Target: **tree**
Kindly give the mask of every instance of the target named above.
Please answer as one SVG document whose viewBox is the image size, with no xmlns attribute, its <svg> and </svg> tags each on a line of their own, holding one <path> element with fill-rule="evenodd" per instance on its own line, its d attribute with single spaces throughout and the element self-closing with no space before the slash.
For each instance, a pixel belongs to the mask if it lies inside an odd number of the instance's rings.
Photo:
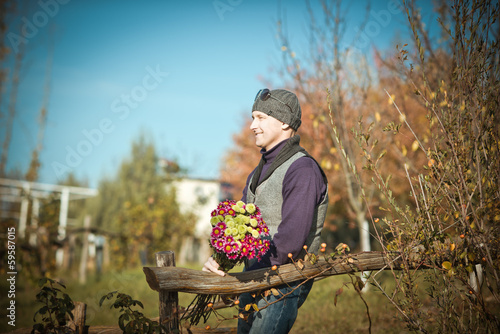
<svg viewBox="0 0 500 334">
<path fill-rule="evenodd" d="M 5 134 L 2 140 L 2 150 L 0 156 L 0 176 L 3 177 L 6 175 L 6 167 L 12 134 L 13 121 L 16 113 L 17 95 L 19 84 L 21 67 L 25 54 L 24 43 L 18 51 L 13 54 L 13 60 L 10 56 L 12 50 L 7 43 L 6 37 L 9 29 L 9 20 L 11 20 L 11 16 L 15 11 L 15 6 L 14 1 L 5 0 L 0 2 L 1 13 L 0 16 L 0 36 L 2 37 L 0 41 L 0 106 L 0 117 L 5 119 Z M 13 62 L 13 67 L 12 75 L 4 68 L 11 62 Z"/>
<path fill-rule="evenodd" d="M 385 59 L 387 80 L 399 94 L 407 94 L 399 100 L 417 102 L 424 108 L 427 121 L 421 132 L 413 129 L 414 121 L 406 123 L 418 145 L 418 150 L 425 154 L 426 162 L 420 171 L 407 171 L 407 182 L 411 188 L 410 199 L 416 203 L 412 206 L 405 205 L 393 195 L 383 176 L 384 160 L 376 164 L 376 157 L 365 149 L 376 139 L 364 142 L 366 131 L 355 137 L 364 149 L 365 157 L 377 185 L 386 198 L 386 216 L 376 222 L 384 226 L 389 233 L 379 236 L 380 243 L 389 251 L 398 251 L 403 261 L 400 270 L 392 272 L 398 284 L 392 292 L 383 289 L 375 276 L 372 280 L 396 306 L 409 329 L 422 332 L 460 333 L 479 332 L 498 333 L 500 326 L 498 311 L 500 283 L 500 230 L 498 222 L 500 218 L 500 146 L 500 109 L 499 24 L 497 20 L 500 10 L 498 2 L 476 0 L 472 1 L 455 0 L 452 5 L 444 1 L 438 2 L 436 8 L 440 16 L 442 44 L 432 43 L 415 0 L 406 2 L 405 9 L 413 38 L 413 45 L 399 49 L 397 66 L 392 65 L 391 58 Z M 409 270 L 414 264 L 432 263 L 433 270 L 423 271 Z M 427 286 L 428 300 L 423 300 L 419 294 L 422 278 Z M 396 99 L 394 106 L 398 113 L 405 109 Z"/>
<path fill-rule="evenodd" d="M 26 28 L 27 23 L 21 18 L 27 12 L 33 9 L 34 2 L 24 1 L 0 0 L 0 119 L 2 119 L 2 132 L 0 156 L 0 177 L 13 177 L 20 178 L 30 181 L 36 181 L 38 177 L 38 171 L 41 165 L 39 157 L 43 147 L 43 142 L 49 103 L 53 45 L 49 45 L 49 51 L 42 104 L 40 108 L 38 120 L 39 126 L 37 140 L 32 151 L 30 165 L 23 173 L 24 177 L 18 177 L 19 172 L 6 170 L 13 133 L 14 123 L 18 109 L 18 92 L 23 72 L 26 68 L 24 62 L 29 51 L 28 45 L 30 30 Z"/>
<path fill-rule="evenodd" d="M 138 264 L 140 259 L 144 264 L 152 253 L 166 249 L 177 249 L 180 244 L 182 237 L 190 233 L 195 225 L 187 223 L 193 220 L 191 216 L 181 214 L 176 200 L 175 189 L 166 188 L 167 175 L 163 174 L 158 165 L 158 158 L 153 144 L 148 143 L 142 135 L 132 143 L 131 153 L 130 157 L 122 162 L 116 177 L 102 181 L 99 186 L 99 195 L 92 204 L 94 214 L 94 221 L 100 226 L 113 234 L 112 243 L 112 250 L 115 256 L 115 262 L 119 267 Z"/>
</svg>

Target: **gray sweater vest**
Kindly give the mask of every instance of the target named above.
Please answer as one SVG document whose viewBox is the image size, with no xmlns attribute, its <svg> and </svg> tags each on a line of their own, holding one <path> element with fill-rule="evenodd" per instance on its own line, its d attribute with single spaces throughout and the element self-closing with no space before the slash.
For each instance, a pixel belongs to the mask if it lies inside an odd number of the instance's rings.
<svg viewBox="0 0 500 334">
<path fill-rule="evenodd" d="M 287 171 L 292 163 L 306 154 L 298 152 L 286 161 L 275 170 L 270 177 L 258 186 L 254 195 L 249 186 L 247 196 L 247 203 L 253 203 L 259 207 L 263 218 L 269 228 L 271 239 L 277 232 L 282 219 L 281 210 L 283 202 L 282 191 L 283 181 Z M 317 253 L 320 245 L 320 236 L 326 215 L 328 203 L 328 183 L 326 193 L 321 203 L 316 207 L 312 225 L 305 242 L 308 247 L 308 252 L 313 253 Z M 301 251 L 300 257 L 304 256 L 306 251 Z M 251 184 L 252 180 L 248 183 Z"/>
</svg>

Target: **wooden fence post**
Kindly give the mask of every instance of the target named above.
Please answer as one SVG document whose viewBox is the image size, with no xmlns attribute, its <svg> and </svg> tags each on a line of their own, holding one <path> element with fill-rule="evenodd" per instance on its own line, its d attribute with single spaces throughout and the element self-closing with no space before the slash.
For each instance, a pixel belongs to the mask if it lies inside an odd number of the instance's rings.
<svg viewBox="0 0 500 334">
<path fill-rule="evenodd" d="M 82 334 L 87 333 L 86 324 L 85 326 L 86 318 L 86 312 L 87 306 L 85 303 L 81 302 L 74 302 L 75 307 L 72 312 L 73 316 L 73 320 L 69 322 L 69 327 L 75 331 L 77 333 Z"/>
<path fill-rule="evenodd" d="M 172 331 L 179 330 L 178 303 L 178 291 L 171 291 L 159 290 L 159 318 L 160 324 L 164 324 L 169 334 Z M 175 267 L 175 253 L 172 251 L 163 251 L 155 253 L 156 259 L 156 263 L 157 267 L 168 267 L 172 266 Z"/>
</svg>

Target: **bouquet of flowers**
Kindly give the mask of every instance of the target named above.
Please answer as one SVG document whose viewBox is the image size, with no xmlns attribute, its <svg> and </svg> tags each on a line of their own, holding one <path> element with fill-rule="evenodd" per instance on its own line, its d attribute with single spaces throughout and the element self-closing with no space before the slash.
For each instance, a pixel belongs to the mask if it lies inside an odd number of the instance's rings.
<svg viewBox="0 0 500 334">
<path fill-rule="evenodd" d="M 269 234 L 269 230 L 261 215 L 259 208 L 252 203 L 245 204 L 241 201 L 226 200 L 218 204 L 217 208 L 212 211 L 210 221 L 212 228 L 209 240 L 211 247 L 214 251 L 213 257 L 220 266 L 221 271 L 227 272 L 235 266 L 246 260 L 256 259 L 260 260 L 263 255 L 269 250 L 270 246 Z M 197 295 L 182 318 L 191 318 L 191 325 L 197 325 L 201 318 L 206 322 L 210 314 L 214 309 L 210 307 L 217 299 L 218 295 Z"/>
<path fill-rule="evenodd" d="M 264 238 L 269 236 L 269 230 L 261 215 L 259 208 L 252 203 L 246 204 L 241 201 L 236 202 L 227 200 L 220 203 L 216 209 L 211 212 L 211 219 L 212 229 L 210 237 L 210 245 L 214 252 L 213 258 L 219 263 L 221 270 L 227 272 L 236 265 L 241 263 L 246 259 L 250 260 L 255 258 L 259 260 L 270 249 L 270 240 Z"/>
</svg>

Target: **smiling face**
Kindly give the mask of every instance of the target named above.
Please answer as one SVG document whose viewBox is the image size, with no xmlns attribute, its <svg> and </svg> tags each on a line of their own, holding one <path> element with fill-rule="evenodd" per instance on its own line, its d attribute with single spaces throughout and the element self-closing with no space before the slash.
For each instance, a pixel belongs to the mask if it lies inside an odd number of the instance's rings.
<svg viewBox="0 0 500 334">
<path fill-rule="evenodd" d="M 250 128 L 255 135 L 256 145 L 261 148 L 267 151 L 269 150 L 282 141 L 289 138 L 293 135 L 293 130 L 286 124 L 262 112 L 258 111 L 253 111 L 252 116 L 253 120 L 250 126 Z"/>
</svg>

